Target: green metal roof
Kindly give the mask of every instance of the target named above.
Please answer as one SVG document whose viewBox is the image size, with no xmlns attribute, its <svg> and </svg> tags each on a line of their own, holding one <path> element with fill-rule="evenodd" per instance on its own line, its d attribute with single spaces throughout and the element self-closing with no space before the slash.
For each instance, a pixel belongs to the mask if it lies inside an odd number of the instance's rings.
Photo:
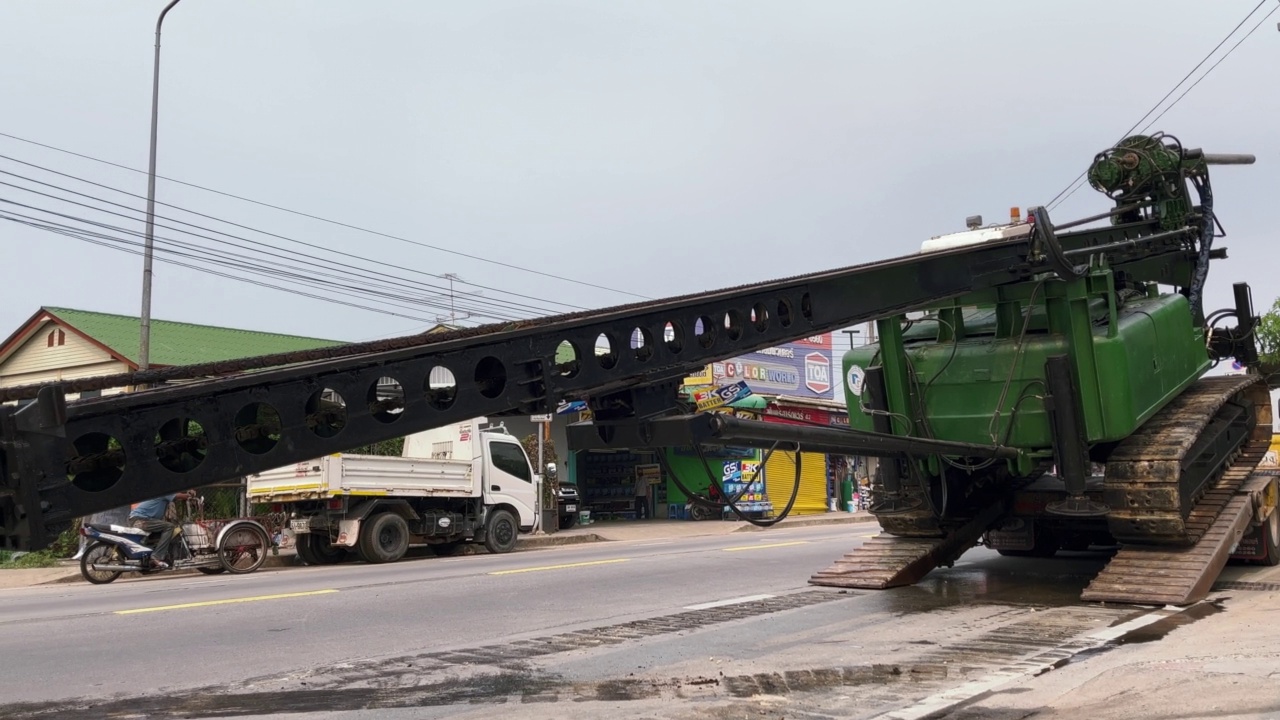
<svg viewBox="0 0 1280 720">
<path fill-rule="evenodd" d="M 150 361 L 152 365 L 186 365 L 346 344 L 338 341 L 153 319 L 151 323 L 151 340 Z M 140 318 L 128 316 L 44 306 L 43 310 L 136 364 L 140 341 Z"/>
</svg>

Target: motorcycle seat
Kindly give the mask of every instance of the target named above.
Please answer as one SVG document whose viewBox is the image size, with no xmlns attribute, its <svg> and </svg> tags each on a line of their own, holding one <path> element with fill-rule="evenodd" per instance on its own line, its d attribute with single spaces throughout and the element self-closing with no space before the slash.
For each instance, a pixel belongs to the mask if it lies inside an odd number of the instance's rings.
<svg viewBox="0 0 1280 720">
<path fill-rule="evenodd" d="M 113 524 L 91 523 L 87 523 L 87 526 L 97 531 L 118 534 L 125 534 L 139 536 L 145 536 L 149 533 L 143 529 Z"/>
</svg>

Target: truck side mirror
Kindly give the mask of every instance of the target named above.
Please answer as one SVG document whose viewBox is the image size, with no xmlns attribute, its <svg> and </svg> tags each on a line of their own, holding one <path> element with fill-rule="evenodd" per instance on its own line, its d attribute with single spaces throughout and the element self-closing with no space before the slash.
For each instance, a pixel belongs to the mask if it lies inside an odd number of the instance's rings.
<svg viewBox="0 0 1280 720">
<path fill-rule="evenodd" d="M 547 476 L 551 478 L 555 478 L 557 473 L 556 463 L 548 463 L 546 466 L 546 472 Z"/>
</svg>

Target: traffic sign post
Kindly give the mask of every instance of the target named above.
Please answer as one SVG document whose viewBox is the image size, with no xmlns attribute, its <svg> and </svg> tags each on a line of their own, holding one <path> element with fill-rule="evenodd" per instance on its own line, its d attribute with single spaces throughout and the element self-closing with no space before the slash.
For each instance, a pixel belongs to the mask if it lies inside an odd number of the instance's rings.
<svg viewBox="0 0 1280 720">
<path fill-rule="evenodd" d="M 544 441 L 544 435 L 548 426 L 552 421 L 553 415 L 552 413 L 530 415 L 530 421 L 537 425 L 537 467 L 538 476 L 545 482 Z M 542 499 L 541 485 L 537 490 L 537 497 L 535 505 L 535 533 L 540 529 L 542 509 L 541 505 Z"/>
</svg>

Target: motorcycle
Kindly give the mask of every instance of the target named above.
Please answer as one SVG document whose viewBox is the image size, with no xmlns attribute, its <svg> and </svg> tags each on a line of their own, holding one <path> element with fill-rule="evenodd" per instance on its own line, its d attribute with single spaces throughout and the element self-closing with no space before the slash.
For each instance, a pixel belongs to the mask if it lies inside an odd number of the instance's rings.
<svg viewBox="0 0 1280 720">
<path fill-rule="evenodd" d="M 227 521 L 188 520 L 173 527 L 174 536 L 168 547 L 168 558 L 154 558 L 169 563 L 167 568 L 154 567 L 151 561 L 160 533 L 149 533 L 142 529 L 112 524 L 85 523 L 79 531 L 89 542 L 80 560 L 81 575 L 92 584 L 104 584 L 112 582 L 126 572 L 136 572 L 143 575 L 194 569 L 206 574 L 228 572 L 239 574 L 254 572 L 263 564 L 272 545 L 266 530 L 259 522 L 247 518 Z"/>
</svg>

